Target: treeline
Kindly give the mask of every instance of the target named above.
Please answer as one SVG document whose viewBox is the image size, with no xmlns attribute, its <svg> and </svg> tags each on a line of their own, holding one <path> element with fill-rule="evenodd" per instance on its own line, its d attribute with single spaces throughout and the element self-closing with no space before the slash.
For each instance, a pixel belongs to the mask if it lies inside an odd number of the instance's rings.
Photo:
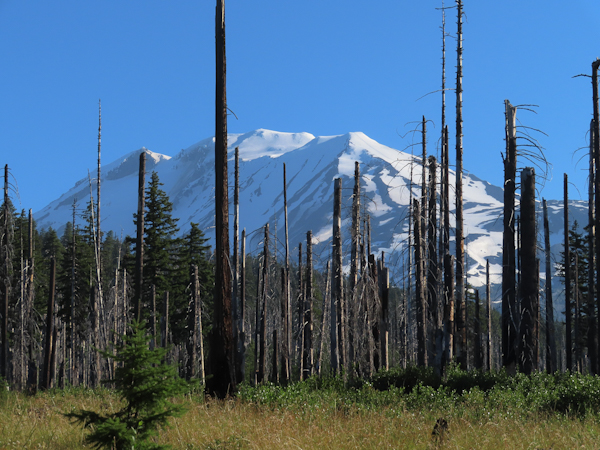
<svg viewBox="0 0 600 450">
<path fill-rule="evenodd" d="M 92 201 L 87 202 L 85 210 L 78 210 L 77 203 L 73 203 L 73 221 L 67 223 L 61 237 L 52 228 L 39 231 L 30 213 L 16 212 L 10 198 L 6 194 L 2 207 L 0 226 L 3 231 L 2 252 L 2 275 L 3 311 L 1 375 L 18 389 L 69 385 L 97 386 L 101 379 L 112 377 L 114 367 L 99 356 L 95 349 L 107 349 L 116 342 L 117 336 L 126 332 L 126 326 L 132 319 L 133 277 L 135 265 L 131 238 L 122 239 L 109 231 L 98 238 Z M 188 352 L 182 350 L 187 342 L 189 333 L 188 317 L 195 275 L 198 299 L 205 307 L 205 328 L 210 330 L 210 314 L 214 284 L 213 265 L 207 239 L 195 223 L 181 237 L 176 218 L 172 218 L 172 204 L 163 190 L 157 174 L 153 173 L 145 191 L 146 200 L 145 221 L 151 225 L 145 228 L 145 245 L 142 318 L 151 325 L 149 330 L 156 338 L 154 345 L 174 344 L 171 358 L 186 368 Z"/>
</svg>

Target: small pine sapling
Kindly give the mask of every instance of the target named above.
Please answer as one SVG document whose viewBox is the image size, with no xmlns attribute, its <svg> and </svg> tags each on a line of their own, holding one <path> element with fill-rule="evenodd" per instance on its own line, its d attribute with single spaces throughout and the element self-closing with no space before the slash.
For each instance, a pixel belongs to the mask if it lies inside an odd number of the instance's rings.
<svg viewBox="0 0 600 450">
<path fill-rule="evenodd" d="M 100 352 L 104 356 L 113 359 L 118 363 L 114 379 L 104 381 L 114 385 L 117 392 L 125 403 L 124 407 L 115 413 L 103 415 L 93 411 L 81 410 L 64 414 L 69 418 L 92 429 L 85 440 L 95 448 L 130 449 L 161 449 L 166 447 L 147 441 L 152 437 L 157 436 L 159 428 L 167 426 L 169 418 L 181 416 L 185 411 L 183 406 L 174 404 L 169 400 L 189 390 L 189 385 L 179 377 L 175 367 L 165 362 L 166 349 L 161 347 L 149 348 L 150 337 L 146 332 L 144 323 L 133 320 L 129 327 L 131 332 L 120 337 L 122 342 L 115 346 L 115 352 Z"/>
</svg>

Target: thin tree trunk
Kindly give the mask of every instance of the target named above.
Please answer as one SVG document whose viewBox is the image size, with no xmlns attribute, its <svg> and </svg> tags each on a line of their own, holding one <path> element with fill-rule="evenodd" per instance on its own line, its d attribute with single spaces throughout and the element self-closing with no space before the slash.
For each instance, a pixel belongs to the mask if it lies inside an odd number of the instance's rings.
<svg viewBox="0 0 600 450">
<path fill-rule="evenodd" d="M 483 363 L 482 353 L 481 336 L 481 321 L 480 300 L 479 291 L 475 288 L 475 307 L 474 330 L 475 337 L 474 348 L 474 364 L 476 369 L 482 369 Z"/>
<path fill-rule="evenodd" d="M 335 180 L 334 198 L 333 219 L 333 237 L 332 241 L 333 247 L 333 270 L 332 313 L 332 325 L 335 316 L 336 320 L 336 328 L 337 333 L 332 333 L 332 348 L 332 368 L 334 373 L 338 373 L 342 367 L 346 367 L 345 362 L 345 335 L 344 331 L 343 282 L 342 246 L 341 225 L 341 197 L 342 181 L 340 177 Z"/>
<path fill-rule="evenodd" d="M 596 233 L 600 233 L 600 175 L 598 172 L 600 169 L 600 118 L 599 107 L 598 84 L 598 70 L 600 66 L 600 59 L 596 59 L 592 64 L 593 111 L 593 133 L 591 133 L 591 138 L 593 142 L 593 152 L 595 163 L 594 171 L 595 191 L 595 216 L 594 220 Z M 595 248 L 596 256 L 596 272 L 598 272 L 596 279 L 596 307 L 600 309 L 600 244 L 596 242 Z M 597 325 L 600 320 L 600 314 L 599 312 L 595 328 L 597 334 L 594 340 L 596 347 L 596 355 L 594 356 L 596 364 L 596 369 L 592 368 L 593 373 L 600 373 L 600 347 L 600 326 Z"/>
<path fill-rule="evenodd" d="M 595 175 L 594 140 L 594 128 L 592 119 L 590 126 L 589 174 L 588 195 L 588 293 L 587 304 L 588 326 L 588 353 L 591 373 L 594 374 L 598 373 L 597 355 L 598 351 L 597 319 L 595 308 L 595 259 L 595 212 L 594 197 Z"/>
<path fill-rule="evenodd" d="M 56 261 L 54 256 L 51 257 L 50 276 L 50 281 L 47 308 L 45 339 L 44 364 L 43 377 L 43 389 L 50 389 L 52 386 L 52 360 L 54 356 L 55 349 L 54 336 L 54 320 L 55 298 L 56 266 Z"/>
<path fill-rule="evenodd" d="M 169 330 L 169 291 L 165 291 L 164 295 L 163 306 L 162 329 L 162 348 L 168 348 L 169 344 L 169 338 L 168 340 Z"/>
<path fill-rule="evenodd" d="M 313 276 L 312 253 L 312 231 L 307 231 L 307 251 L 306 274 L 306 291 L 303 323 L 304 321 L 303 334 L 304 338 L 303 353 L 303 369 L 302 379 L 308 379 L 313 373 L 313 348 L 312 333 L 313 329 L 312 318 L 313 296 L 313 291 L 312 280 Z"/>
<path fill-rule="evenodd" d="M 419 220 L 421 215 L 419 202 L 413 198 L 413 214 L 415 218 L 414 225 L 414 246 L 415 250 L 416 280 L 417 326 L 417 364 L 420 366 L 427 366 L 427 360 L 426 355 L 427 341 L 426 329 L 427 319 L 427 308 L 425 288 L 424 267 L 424 258 L 422 254 L 421 233 L 421 220 Z"/>
<path fill-rule="evenodd" d="M 491 290 L 490 280 L 489 265 L 489 261 L 490 260 L 486 259 L 486 302 L 487 310 L 486 308 L 487 326 L 487 343 L 486 347 L 487 361 L 487 369 L 490 373 L 493 369 L 492 340 L 492 321 Z"/>
<path fill-rule="evenodd" d="M 355 162 L 354 182 L 352 212 L 351 239 L 351 253 L 350 257 L 351 261 L 349 285 L 349 299 L 356 299 L 355 291 L 358 279 L 358 262 L 359 254 L 358 254 L 360 234 L 360 166 L 358 161 Z M 354 338 L 353 327 L 352 325 L 348 327 L 348 355 L 349 353 L 348 365 L 352 366 L 355 360 Z M 354 301 L 347 302 L 348 316 L 347 314 L 349 324 L 353 324 L 356 312 L 353 309 Z"/>
<path fill-rule="evenodd" d="M 325 294 L 323 298 L 323 304 L 321 322 L 321 334 L 319 348 L 319 355 L 317 361 L 317 375 L 320 376 L 322 368 L 323 354 L 325 335 L 326 325 L 329 319 L 329 315 L 331 290 L 331 275 L 330 260 L 328 260 L 326 266 L 326 287 Z"/>
<path fill-rule="evenodd" d="M 430 344 L 430 363 L 440 370 L 442 346 L 442 316 L 438 302 L 438 291 L 439 287 L 438 280 L 439 273 L 438 264 L 438 258 L 436 245 L 437 241 L 437 231 L 436 174 L 437 166 L 435 156 L 429 156 L 429 199 L 428 204 L 429 208 L 428 215 L 428 260 L 427 283 L 428 302 L 429 314 L 431 323 Z"/>
<path fill-rule="evenodd" d="M 197 325 L 198 315 L 199 293 L 198 268 L 196 265 L 191 265 L 191 294 L 188 311 L 187 326 L 188 330 L 187 349 L 187 364 L 186 377 L 189 381 L 197 376 L 197 352 L 198 342 Z"/>
<path fill-rule="evenodd" d="M 9 248 L 11 244 L 9 237 L 11 230 L 9 219 L 10 212 L 9 208 L 8 185 L 8 165 L 5 165 L 4 172 L 4 196 L 3 213 L 3 227 L 0 253 L 2 257 L 2 297 L 3 295 L 1 314 L 2 319 L 1 324 L 1 347 L 0 370 L 0 376 L 5 379 L 9 379 L 9 353 L 8 330 L 9 297 L 10 285 L 10 275 L 11 253 Z"/>
<path fill-rule="evenodd" d="M 267 331 L 267 303 L 268 281 L 269 259 L 269 224 L 267 223 L 264 229 L 264 245 L 262 275 L 262 290 L 261 294 L 262 304 L 262 310 L 260 318 L 260 341 L 259 346 L 260 354 L 258 370 L 258 384 L 265 380 L 267 357 L 266 351 Z"/>
<path fill-rule="evenodd" d="M 552 270 L 551 255 L 550 238 L 548 214 L 546 200 L 543 198 L 543 215 L 545 246 L 545 254 L 546 262 L 545 266 L 546 276 L 545 286 L 546 298 L 546 369 L 548 373 L 554 373 L 557 369 L 557 362 L 555 336 L 554 323 L 554 311 L 552 293 Z"/>
<path fill-rule="evenodd" d="M 564 253 L 565 299 L 565 311 L 566 333 L 566 358 L 567 370 L 573 370 L 572 357 L 573 346 L 572 341 L 571 305 L 571 262 L 569 236 L 568 196 L 568 177 L 566 173 L 564 175 L 564 201 L 563 205 L 564 209 Z"/>
<path fill-rule="evenodd" d="M 292 367 L 292 358 L 291 354 L 292 348 L 292 317 L 290 272 L 289 249 L 288 215 L 287 196 L 287 190 L 286 167 L 285 162 L 283 165 L 283 179 L 285 231 L 285 260 L 286 282 L 286 289 L 284 315 L 285 313 L 283 344 L 283 371 L 284 369 L 283 377 L 285 383 L 291 381 Z"/>
<path fill-rule="evenodd" d="M 234 183 L 234 214 L 233 237 L 233 264 L 234 270 L 233 275 L 232 308 L 235 354 L 235 368 L 236 382 L 242 383 L 244 377 L 244 373 L 242 365 L 242 356 L 241 327 L 239 299 L 239 204 L 239 147 L 235 147 L 235 154 Z"/>
<path fill-rule="evenodd" d="M 143 291 L 144 246 L 145 220 L 145 179 L 146 153 L 144 150 L 140 155 L 138 182 L 138 204 L 137 217 L 136 254 L 135 292 L 134 318 L 139 321 L 141 320 L 141 314 Z"/>
<path fill-rule="evenodd" d="M 245 321 L 246 299 L 246 231 L 244 227 L 242 231 L 241 258 L 241 275 L 240 298 L 240 312 L 241 333 L 239 342 L 241 353 L 241 368 L 245 379 L 246 350 L 246 345 L 245 341 L 246 337 L 245 330 Z"/>
<path fill-rule="evenodd" d="M 573 256 L 574 260 L 573 265 L 574 272 L 573 277 L 573 293 L 574 307 L 575 307 L 573 324 L 574 332 L 574 340 L 575 360 L 574 367 L 577 372 L 581 372 L 581 350 L 580 327 L 580 303 L 579 299 L 580 295 L 579 288 L 579 274 L 578 267 L 579 261 L 577 252 L 574 252 Z"/>
</svg>

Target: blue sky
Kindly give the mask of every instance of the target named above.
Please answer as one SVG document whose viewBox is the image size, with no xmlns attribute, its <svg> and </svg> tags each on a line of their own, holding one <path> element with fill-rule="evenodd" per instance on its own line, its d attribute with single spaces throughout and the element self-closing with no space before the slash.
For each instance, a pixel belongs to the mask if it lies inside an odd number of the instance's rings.
<svg viewBox="0 0 600 450">
<path fill-rule="evenodd" d="M 102 99 L 102 156 L 105 164 L 143 146 L 157 152 L 171 155 L 214 133 L 214 1 L 124 0 L 85 1 L 67 0 L 0 0 L 0 164 L 8 164 L 21 196 L 12 195 L 18 208 L 39 210 L 96 167 L 98 99 Z M 230 116 L 229 132 L 245 132 L 259 128 L 327 135 L 361 131 L 382 143 L 401 150 L 420 140 L 407 135 L 424 114 L 429 121 L 429 148 L 436 151 L 440 127 L 440 93 L 424 96 L 441 86 L 441 1 L 383 0 L 379 2 L 352 0 L 254 1 L 226 0 L 229 106 L 238 118 Z M 593 0 L 556 1 L 510 0 L 499 2 L 465 0 L 464 51 L 464 168 L 468 171 L 499 186 L 502 182 L 501 152 L 504 148 L 504 98 L 516 105 L 535 104 L 537 113 L 519 111 L 520 124 L 544 131 L 548 136 L 532 132 L 545 149 L 546 158 L 552 164 L 551 179 L 540 187 L 540 194 L 548 199 L 562 197 L 562 173 L 567 171 L 573 183 L 572 197 L 586 199 L 586 161 L 576 163 L 585 152 L 573 153 L 586 144 L 592 108 L 590 79 L 571 77 L 590 72 L 592 61 L 600 55 L 600 2 Z M 454 87 L 455 39 L 447 38 L 448 87 Z M 448 92 L 447 99 L 452 149 L 454 145 L 454 93 Z M 447 32 L 456 33 L 455 10 L 448 10 Z"/>
</svg>

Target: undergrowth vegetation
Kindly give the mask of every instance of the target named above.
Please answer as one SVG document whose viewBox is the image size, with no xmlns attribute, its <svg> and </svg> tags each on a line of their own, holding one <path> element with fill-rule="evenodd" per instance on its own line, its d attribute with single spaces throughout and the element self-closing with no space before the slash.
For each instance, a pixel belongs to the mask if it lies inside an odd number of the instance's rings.
<svg viewBox="0 0 600 450">
<path fill-rule="evenodd" d="M 157 445 L 170 445 L 173 449 L 205 450 L 209 449 L 352 448 L 588 448 L 596 446 L 600 435 L 600 377 L 567 373 L 510 376 L 503 372 L 464 372 L 453 366 L 444 377 L 436 376 L 432 369 L 412 367 L 379 372 L 369 380 L 345 379 L 341 377 L 314 377 L 285 387 L 267 383 L 255 387 L 242 384 L 236 397 L 220 401 L 206 397 L 196 391 L 173 399 L 174 403 L 188 412 L 176 418 L 150 441 Z M 100 410 L 107 414 L 121 410 L 125 403 L 113 389 L 71 389 L 43 391 L 33 396 L 4 390 L 0 391 L 0 449 L 49 448 L 72 449 L 85 448 L 86 431 L 83 425 L 73 425 L 63 414 L 75 410 Z M 435 433 L 439 420 L 448 424 L 445 432 Z"/>
<path fill-rule="evenodd" d="M 505 372 L 464 371 L 454 366 L 450 368 L 444 377 L 436 375 L 432 368 L 417 367 L 399 368 L 378 372 L 369 380 L 353 379 L 345 382 L 341 376 L 333 377 L 313 378 L 286 386 L 281 386 L 267 383 L 254 387 L 245 384 L 240 387 L 239 397 L 243 400 L 276 408 L 346 408 L 351 405 L 361 410 L 369 410 L 382 407 L 403 407 L 408 410 L 425 408 L 429 410 L 450 411 L 486 410 L 491 414 L 561 414 L 570 417 L 582 417 L 589 414 L 600 415 L 600 377 L 567 372 L 551 374 L 540 372 L 528 376 L 520 373 L 510 376 Z"/>
</svg>

